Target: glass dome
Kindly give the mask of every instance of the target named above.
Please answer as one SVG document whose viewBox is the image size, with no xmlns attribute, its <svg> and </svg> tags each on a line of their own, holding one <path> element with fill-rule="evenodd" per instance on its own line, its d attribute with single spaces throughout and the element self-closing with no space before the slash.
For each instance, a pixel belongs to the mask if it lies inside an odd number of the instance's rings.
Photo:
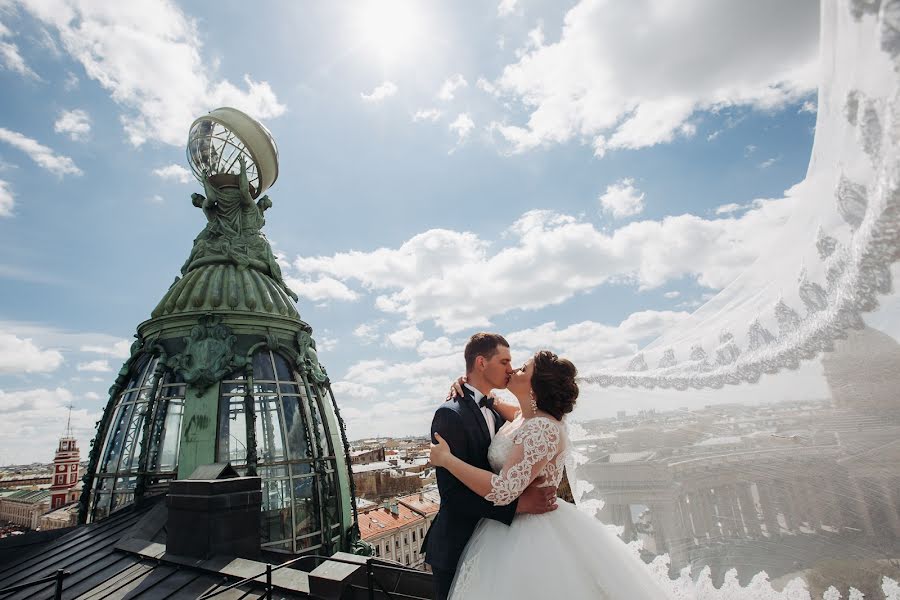
<svg viewBox="0 0 900 600">
<path fill-rule="evenodd" d="M 261 548 L 294 554 L 309 553 L 328 554 L 341 548 L 346 531 L 353 525 L 346 519 L 353 499 L 340 491 L 341 470 L 346 471 L 342 433 L 329 387 L 310 380 L 294 367 L 290 358 L 263 348 L 252 356 L 252 391 L 243 370 L 228 374 L 219 385 L 218 417 L 215 462 L 230 462 L 242 476 L 255 471 L 262 479 Z M 131 362 L 126 383 L 116 396 L 93 475 L 89 514 L 89 521 L 97 521 L 134 502 L 135 497 L 162 487 L 177 475 L 186 383 L 158 358 L 145 353 Z M 247 399 L 252 398 L 253 429 L 248 429 Z M 343 478 L 349 480 L 349 470 Z"/>
</svg>

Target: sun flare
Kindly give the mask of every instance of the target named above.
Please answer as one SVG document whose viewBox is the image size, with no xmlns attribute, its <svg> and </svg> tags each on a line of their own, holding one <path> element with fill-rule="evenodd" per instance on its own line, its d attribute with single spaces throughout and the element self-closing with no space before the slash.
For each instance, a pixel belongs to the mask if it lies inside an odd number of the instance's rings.
<svg viewBox="0 0 900 600">
<path fill-rule="evenodd" d="M 369 0 L 360 4 L 356 11 L 356 24 L 360 41 L 365 49 L 372 52 L 384 62 L 393 62 L 406 55 L 414 49 L 417 42 L 423 38 L 424 22 L 420 3 L 410 0 Z"/>
</svg>

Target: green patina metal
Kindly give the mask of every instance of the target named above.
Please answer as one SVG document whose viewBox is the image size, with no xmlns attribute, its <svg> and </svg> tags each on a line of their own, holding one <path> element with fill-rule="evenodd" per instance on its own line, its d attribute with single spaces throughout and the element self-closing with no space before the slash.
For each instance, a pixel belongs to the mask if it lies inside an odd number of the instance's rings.
<svg viewBox="0 0 900 600">
<path fill-rule="evenodd" d="M 348 442 L 326 369 L 320 364 L 312 328 L 301 319 L 294 304 L 298 296 L 287 286 L 262 227 L 273 201 L 266 195 L 254 201 L 243 156 L 237 156 L 238 173 L 203 177 L 204 194 L 192 194 L 192 203 L 204 213 L 207 223 L 195 240 L 180 273 L 138 331 L 130 356 L 118 374 L 92 444 L 80 510 L 81 522 L 98 519 L 165 486 L 168 479 L 188 477 L 198 466 L 232 460 L 240 470 L 263 477 L 263 528 L 284 521 L 289 529 L 284 542 L 272 541 L 269 549 L 295 553 L 352 550 L 359 538 Z M 303 532 L 317 524 L 322 533 L 316 537 Z M 198 156 L 212 152 L 199 145 Z M 296 434 L 296 427 L 305 428 L 306 434 Z"/>
</svg>

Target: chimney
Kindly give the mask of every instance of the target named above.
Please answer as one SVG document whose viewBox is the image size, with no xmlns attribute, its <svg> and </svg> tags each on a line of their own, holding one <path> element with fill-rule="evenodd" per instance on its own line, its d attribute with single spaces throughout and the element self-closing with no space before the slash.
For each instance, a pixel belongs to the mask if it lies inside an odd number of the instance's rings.
<svg viewBox="0 0 900 600">
<path fill-rule="evenodd" d="M 229 463 L 199 466 L 187 479 L 170 481 L 166 503 L 168 508 L 167 535 L 167 553 L 175 555 L 205 559 L 218 555 L 254 559 L 260 556 L 260 541 L 259 528 L 262 495 L 260 477 L 241 477 Z"/>
</svg>

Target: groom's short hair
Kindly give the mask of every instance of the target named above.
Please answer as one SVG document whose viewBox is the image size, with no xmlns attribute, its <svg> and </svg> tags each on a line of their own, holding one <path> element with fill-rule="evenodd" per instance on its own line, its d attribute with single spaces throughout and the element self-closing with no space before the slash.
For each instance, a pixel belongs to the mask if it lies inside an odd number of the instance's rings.
<svg viewBox="0 0 900 600">
<path fill-rule="evenodd" d="M 489 361 L 497 352 L 498 346 L 503 346 L 508 348 L 509 344 L 505 338 L 499 334 L 483 332 L 479 332 L 471 336 L 471 337 L 465 348 L 464 353 L 467 374 L 474 369 L 475 359 L 479 356 L 483 356 Z"/>
</svg>

